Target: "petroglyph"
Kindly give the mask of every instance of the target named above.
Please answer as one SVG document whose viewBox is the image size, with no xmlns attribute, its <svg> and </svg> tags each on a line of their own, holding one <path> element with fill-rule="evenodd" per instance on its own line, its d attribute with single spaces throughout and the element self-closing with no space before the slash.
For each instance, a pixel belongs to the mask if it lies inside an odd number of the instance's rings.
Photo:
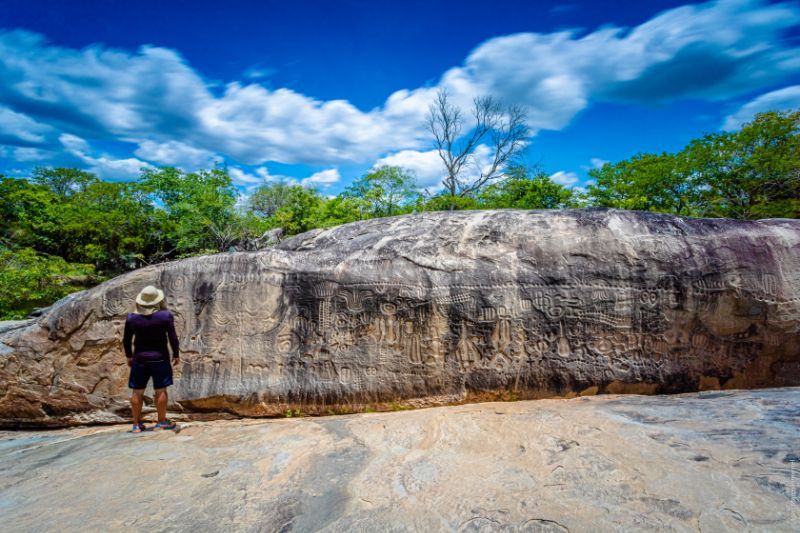
<svg viewBox="0 0 800 533">
<path fill-rule="evenodd" d="M 59 302 L 43 317 L 0 335 L 0 415 L 7 423 L 69 424 L 79 419 L 113 419 L 126 402 L 126 370 L 120 344 L 121 324 L 141 286 L 154 283 L 165 288 L 185 353 L 172 396 L 188 409 L 216 409 L 251 415 L 280 414 L 291 404 L 307 412 L 324 412 L 332 405 L 360 406 L 419 398 L 565 395 L 591 390 L 678 392 L 709 386 L 754 387 L 800 384 L 800 222 L 784 220 L 751 222 L 717 221 L 604 210 L 431 213 L 362 222 L 296 236 L 267 251 L 219 254 L 148 267 Z"/>
</svg>

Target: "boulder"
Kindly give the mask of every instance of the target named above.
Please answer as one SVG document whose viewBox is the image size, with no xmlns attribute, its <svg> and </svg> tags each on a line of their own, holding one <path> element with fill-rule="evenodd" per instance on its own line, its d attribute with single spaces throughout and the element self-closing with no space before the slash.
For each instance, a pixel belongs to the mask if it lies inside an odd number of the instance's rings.
<svg viewBox="0 0 800 533">
<path fill-rule="evenodd" d="M 217 412 L 253 416 L 283 415 L 286 411 L 321 414 L 489 399 L 516 399 L 596 393 L 668 393 L 723 388 L 800 385 L 800 221 L 697 219 L 616 210 L 502 211 L 428 213 L 370 220 L 301 234 L 265 251 L 224 253 L 145 267 L 63 299 L 38 318 L 0 325 L 0 418 L 5 426 L 63 425 L 120 420 L 127 412 L 127 368 L 120 344 L 124 321 L 140 288 L 152 284 L 163 288 L 181 340 L 182 357 L 171 392 L 173 407 L 186 413 Z"/>
<path fill-rule="evenodd" d="M 245 238 L 239 241 L 227 251 L 260 251 L 271 247 L 281 242 L 285 235 L 285 231 L 284 228 L 274 228 L 264 232 L 259 238 Z"/>
</svg>

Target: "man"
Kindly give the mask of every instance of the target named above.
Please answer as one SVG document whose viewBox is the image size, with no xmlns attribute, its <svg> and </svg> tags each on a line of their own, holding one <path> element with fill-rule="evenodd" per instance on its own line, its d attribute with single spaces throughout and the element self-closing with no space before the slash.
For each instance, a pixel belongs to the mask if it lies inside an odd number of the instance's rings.
<svg viewBox="0 0 800 533">
<path fill-rule="evenodd" d="M 128 364 L 130 368 L 129 388 L 133 389 L 131 401 L 133 424 L 132 433 L 139 433 L 147 428 L 141 421 L 141 414 L 145 389 L 149 380 L 153 379 L 158 420 L 153 430 L 176 429 L 175 422 L 166 420 L 166 411 L 168 402 L 167 387 L 173 384 L 173 375 L 169 360 L 168 341 L 172 352 L 172 365 L 179 364 L 179 344 L 175 329 L 173 316 L 163 305 L 164 293 L 155 287 L 147 285 L 136 297 L 137 312 L 128 314 L 124 329 L 123 344 Z"/>
</svg>

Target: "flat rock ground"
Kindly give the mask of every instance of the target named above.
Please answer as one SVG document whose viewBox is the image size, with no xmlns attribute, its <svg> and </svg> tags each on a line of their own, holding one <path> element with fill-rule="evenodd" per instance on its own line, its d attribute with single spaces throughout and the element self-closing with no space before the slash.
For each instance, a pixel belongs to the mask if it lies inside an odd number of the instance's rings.
<svg viewBox="0 0 800 533">
<path fill-rule="evenodd" d="M 7 531 L 112 531 L 135 528 L 156 531 L 597 531 L 615 530 L 800 531 L 800 387 L 770 390 L 714 392 L 673 396 L 614 396 L 508 403 L 488 403 L 400 412 L 319 418 L 185 422 L 180 432 L 128 433 L 128 426 L 82 428 L 42 432 L 7 432 L 0 434 L 0 529 Z"/>
</svg>

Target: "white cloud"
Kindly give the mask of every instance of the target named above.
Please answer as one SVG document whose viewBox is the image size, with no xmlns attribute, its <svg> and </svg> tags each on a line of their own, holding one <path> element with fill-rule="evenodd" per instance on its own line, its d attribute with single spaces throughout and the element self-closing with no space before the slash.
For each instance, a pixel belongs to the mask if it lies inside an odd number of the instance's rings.
<svg viewBox="0 0 800 533">
<path fill-rule="evenodd" d="M 573 185 L 579 181 L 577 174 L 573 172 L 563 171 L 557 171 L 549 176 L 553 181 L 557 183 L 568 187 Z"/>
<path fill-rule="evenodd" d="M 24 143 L 32 143 L 37 144 L 42 142 L 46 139 L 43 134 L 52 131 L 51 127 L 36 121 L 24 114 L 16 112 L 5 106 L 0 106 L 0 139 L 5 138 L 20 141 Z"/>
<path fill-rule="evenodd" d="M 308 187 L 321 186 L 326 188 L 340 181 L 341 177 L 339 170 L 335 168 L 331 168 L 314 173 L 312 176 L 301 180 L 301 185 Z"/>
<path fill-rule="evenodd" d="M 90 146 L 85 140 L 70 134 L 63 134 L 58 138 L 63 147 L 69 154 L 83 162 L 87 166 L 89 171 L 101 178 L 111 181 L 123 181 L 136 179 L 141 175 L 142 168 L 154 168 L 150 164 L 135 158 L 127 158 L 117 159 L 105 154 L 96 157 L 89 154 Z"/>
<path fill-rule="evenodd" d="M 83 139 L 75 135 L 66 133 L 59 136 L 59 140 L 60 142 L 66 150 L 72 153 L 78 153 L 82 154 L 90 150 L 88 143 Z"/>
<path fill-rule="evenodd" d="M 590 159 L 589 165 L 581 165 L 581 170 L 588 171 L 602 168 L 606 164 L 610 162 L 600 158 L 594 157 Z"/>
<path fill-rule="evenodd" d="M 373 168 L 386 165 L 403 167 L 413 172 L 416 178 L 417 185 L 421 188 L 440 187 L 443 178 L 445 174 L 444 166 L 436 150 L 424 151 L 404 150 L 377 160 Z"/>
<path fill-rule="evenodd" d="M 133 180 L 139 177 L 143 168 L 154 168 L 145 162 L 135 158 L 115 159 L 106 155 L 95 158 L 87 156 L 83 158 L 85 162 L 89 167 L 89 170 L 104 179 L 112 181 L 122 181 Z"/>
<path fill-rule="evenodd" d="M 255 170 L 256 174 L 260 176 L 266 181 L 274 181 L 279 180 L 283 177 L 279 175 L 272 175 L 269 171 L 267 167 L 260 167 Z"/>
<path fill-rule="evenodd" d="M 262 186 L 277 183 L 282 183 L 288 185 L 300 185 L 300 181 L 295 178 L 288 176 L 271 174 L 267 167 L 258 167 L 249 172 L 237 167 L 228 167 L 228 171 L 234 184 L 238 186 L 239 192 L 236 205 L 237 209 L 242 209 L 246 207 L 253 192 Z"/>
<path fill-rule="evenodd" d="M 145 140 L 139 144 L 139 148 L 133 153 L 141 158 L 162 165 L 177 166 L 189 170 L 213 167 L 216 162 L 220 161 L 220 156 L 210 151 L 197 148 L 182 142 L 176 141 L 157 142 Z"/>
<path fill-rule="evenodd" d="M 0 156 L 12 158 L 17 161 L 22 162 L 42 161 L 53 157 L 54 153 L 48 150 L 30 147 L 4 146 L 0 146 Z"/>
<path fill-rule="evenodd" d="M 277 174 L 270 174 L 268 167 L 258 167 L 249 172 L 234 166 L 226 168 L 234 184 L 238 186 L 244 190 L 246 194 L 250 194 L 254 190 L 262 185 L 278 183 L 282 183 L 288 185 L 300 185 L 300 181 L 294 177 Z"/>
<path fill-rule="evenodd" d="M 221 94 L 175 50 L 145 45 L 134 52 L 94 45 L 80 50 L 54 46 L 39 35 L 24 31 L 0 32 L 0 107 L 0 143 L 20 145 L 54 144 L 58 133 L 100 140 L 121 140 L 138 144 L 136 156 L 161 164 L 203 166 L 219 157 L 244 165 L 262 165 L 268 161 L 322 165 L 364 163 L 406 152 L 424 154 L 431 140 L 423 124 L 429 103 L 438 87 L 449 89 L 453 102 L 468 108 L 474 96 L 493 95 L 503 101 L 525 106 L 532 129 L 561 129 L 594 101 L 657 102 L 681 98 L 720 100 L 774 84 L 800 69 L 800 49 L 781 39 L 784 33 L 800 24 L 800 7 L 792 3 L 768 3 L 758 0 L 721 0 L 670 9 L 633 28 L 604 27 L 590 32 L 519 33 L 490 39 L 473 50 L 461 65 L 445 71 L 435 86 L 397 90 L 379 107 L 364 111 L 345 100 L 322 101 L 286 88 L 270 90 L 259 84 L 234 82 L 224 85 Z M 419 169 L 420 181 L 433 183 L 432 171 Z M 261 77 L 268 73 L 256 65 L 247 75 Z"/>
<path fill-rule="evenodd" d="M 250 174 L 237 167 L 229 167 L 228 172 L 234 184 L 241 185 L 252 185 L 261 184 L 265 181 L 263 177 Z"/>
<path fill-rule="evenodd" d="M 288 89 L 269 90 L 257 84 L 228 83 L 222 95 L 214 96 L 210 87 L 174 50 L 145 46 L 133 53 L 94 46 L 81 50 L 50 46 L 41 36 L 24 31 L 0 32 L 0 81 L 7 88 L 0 97 L 24 102 L 34 119 L 38 116 L 57 123 L 64 133 L 101 139 L 122 139 L 139 143 L 139 157 L 149 156 L 156 162 L 183 163 L 182 156 L 192 163 L 217 153 L 246 164 L 257 164 L 269 161 L 292 163 L 315 163 L 368 160 L 395 145 L 419 145 L 421 115 L 417 107 L 404 105 L 405 98 L 394 97 L 392 113 L 385 115 L 379 110 L 363 112 L 345 100 L 319 101 Z"/>
<path fill-rule="evenodd" d="M 414 172 L 418 189 L 434 192 L 443 188 L 442 181 L 446 174 L 445 168 L 436 150 L 424 151 L 404 150 L 376 160 L 373 168 L 385 165 L 398 166 Z M 465 183 L 470 183 L 479 178 L 481 172 L 488 171 L 492 158 L 492 151 L 488 146 L 481 144 L 476 147 L 464 168 L 460 177 Z"/>
<path fill-rule="evenodd" d="M 493 95 L 527 107 L 530 124 L 535 128 L 561 129 L 592 101 L 658 102 L 678 98 L 724 99 L 776 81 L 797 71 L 800 66 L 800 49 L 780 46 L 781 33 L 800 24 L 800 8 L 791 4 L 767 4 L 754 0 L 722 0 L 717 2 L 685 6 L 666 11 L 641 25 L 627 31 L 623 28 L 605 27 L 582 36 L 575 31 L 564 31 L 550 34 L 522 33 L 491 39 L 472 52 L 463 66 L 447 73 L 442 81 L 454 80 L 467 91 Z"/>
<path fill-rule="evenodd" d="M 724 130 L 732 131 L 741 128 L 742 125 L 753 120 L 756 114 L 768 111 L 777 111 L 800 110 L 800 85 L 796 85 L 767 93 L 758 97 L 744 105 L 735 113 L 726 118 L 723 125 Z"/>
<path fill-rule="evenodd" d="M 265 183 L 282 183 L 288 185 L 299 185 L 300 183 L 298 179 L 294 177 L 280 174 L 272 174 L 267 167 L 259 167 L 254 170 L 256 175 L 260 176 Z"/>
</svg>

